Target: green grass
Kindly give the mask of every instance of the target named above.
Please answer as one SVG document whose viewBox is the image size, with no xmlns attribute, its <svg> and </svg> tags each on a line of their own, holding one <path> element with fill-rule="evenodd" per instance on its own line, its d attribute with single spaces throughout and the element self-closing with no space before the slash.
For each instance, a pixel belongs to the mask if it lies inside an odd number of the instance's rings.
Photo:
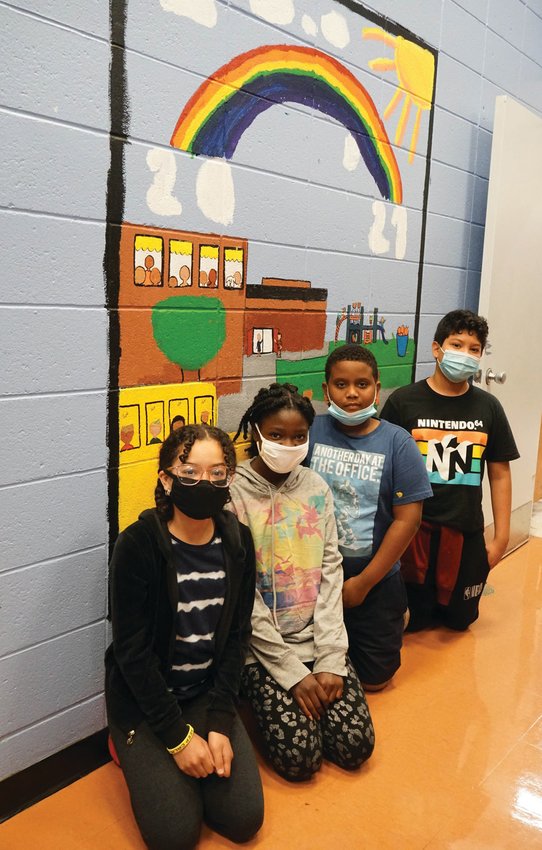
<svg viewBox="0 0 542 850">
<path fill-rule="evenodd" d="M 415 351 L 414 342 L 411 338 L 408 342 L 406 357 L 398 357 L 395 340 L 393 336 L 387 345 L 381 340 L 366 347 L 374 354 L 379 366 L 381 384 L 383 389 L 391 389 L 410 383 Z M 302 359 L 295 361 L 276 359 L 276 381 L 281 382 L 290 382 L 296 384 L 300 392 L 312 390 L 314 400 L 323 400 L 323 393 L 321 385 L 324 380 L 324 373 L 327 354 L 317 357 Z M 344 343 L 344 341 L 329 341 L 329 353 Z"/>
</svg>

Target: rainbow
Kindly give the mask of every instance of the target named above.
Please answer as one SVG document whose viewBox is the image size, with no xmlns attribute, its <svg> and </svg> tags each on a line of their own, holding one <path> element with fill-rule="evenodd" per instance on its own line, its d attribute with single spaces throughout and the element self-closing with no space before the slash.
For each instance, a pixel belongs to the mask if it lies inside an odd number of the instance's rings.
<svg viewBox="0 0 542 850">
<path fill-rule="evenodd" d="M 274 105 L 286 102 L 303 104 L 329 116 L 349 130 L 356 142 L 365 163 L 383 197 L 396 203 L 402 202 L 402 183 L 397 161 L 382 121 L 371 97 L 356 77 L 341 63 L 324 52 L 308 47 L 268 44 L 239 55 L 218 70 L 200 86 L 186 104 L 178 120 L 170 142 L 172 146 L 194 154 L 231 159 L 241 137 L 257 116 Z"/>
</svg>

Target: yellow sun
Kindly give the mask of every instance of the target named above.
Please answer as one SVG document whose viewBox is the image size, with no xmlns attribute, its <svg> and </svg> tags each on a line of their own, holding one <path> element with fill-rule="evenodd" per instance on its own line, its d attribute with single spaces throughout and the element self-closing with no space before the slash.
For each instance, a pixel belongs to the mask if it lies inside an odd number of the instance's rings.
<svg viewBox="0 0 542 850">
<path fill-rule="evenodd" d="M 405 98 L 395 133 L 395 144 L 400 145 L 403 140 L 412 105 L 413 103 L 417 108 L 409 150 L 409 163 L 413 162 L 418 138 L 422 111 L 431 109 L 434 81 L 434 58 L 431 52 L 400 36 L 392 36 L 379 28 L 363 28 L 362 38 L 381 42 L 395 49 L 394 59 L 386 58 L 378 58 L 369 61 L 369 68 L 378 71 L 396 70 L 399 84 L 395 93 L 384 112 L 384 118 L 388 118 Z"/>
</svg>

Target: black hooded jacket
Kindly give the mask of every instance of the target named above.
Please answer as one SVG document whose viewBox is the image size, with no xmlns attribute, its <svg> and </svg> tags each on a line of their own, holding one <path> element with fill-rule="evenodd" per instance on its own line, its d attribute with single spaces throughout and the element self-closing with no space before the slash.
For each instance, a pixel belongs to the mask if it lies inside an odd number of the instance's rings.
<svg viewBox="0 0 542 850">
<path fill-rule="evenodd" d="M 116 541 L 110 565 L 110 607 L 114 639 L 106 652 L 106 701 L 109 720 L 132 737 L 144 719 L 166 747 L 173 748 L 184 739 L 188 731 L 178 701 L 166 686 L 176 637 L 175 621 L 178 599 L 177 573 L 173 561 L 173 549 L 167 526 L 154 508 L 143 512 L 137 521 L 124 530 Z M 207 729 L 195 730 L 204 737 L 210 730 L 229 735 L 234 715 L 241 675 L 250 637 L 250 623 L 255 591 L 255 556 L 251 533 L 230 511 L 223 511 L 214 519 L 223 543 L 226 579 L 225 599 L 215 635 L 215 654 L 211 672 L 212 685 L 208 693 Z"/>
</svg>

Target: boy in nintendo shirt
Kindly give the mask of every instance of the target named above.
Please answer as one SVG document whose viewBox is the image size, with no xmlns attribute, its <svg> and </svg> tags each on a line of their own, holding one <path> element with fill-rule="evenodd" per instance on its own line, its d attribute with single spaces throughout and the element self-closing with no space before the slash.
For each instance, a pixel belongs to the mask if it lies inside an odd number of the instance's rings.
<svg viewBox="0 0 542 850">
<path fill-rule="evenodd" d="M 384 406 L 380 417 L 406 429 L 414 438 L 422 455 L 434 496 L 424 503 L 421 526 L 402 558 L 401 568 L 406 585 L 410 612 L 409 631 L 417 631 L 437 622 L 456 630 L 464 630 L 479 617 L 479 601 L 489 572 L 503 557 L 509 539 L 511 504 L 511 479 L 509 462 L 519 455 L 508 421 L 500 403 L 495 397 L 471 384 L 469 379 L 476 373 L 488 337 L 488 326 L 485 319 L 467 310 L 455 310 L 445 315 L 438 324 L 432 345 L 436 368 L 430 377 L 394 391 Z M 494 539 L 485 544 L 482 506 L 482 482 L 486 466 L 490 486 L 494 523 Z"/>
</svg>

